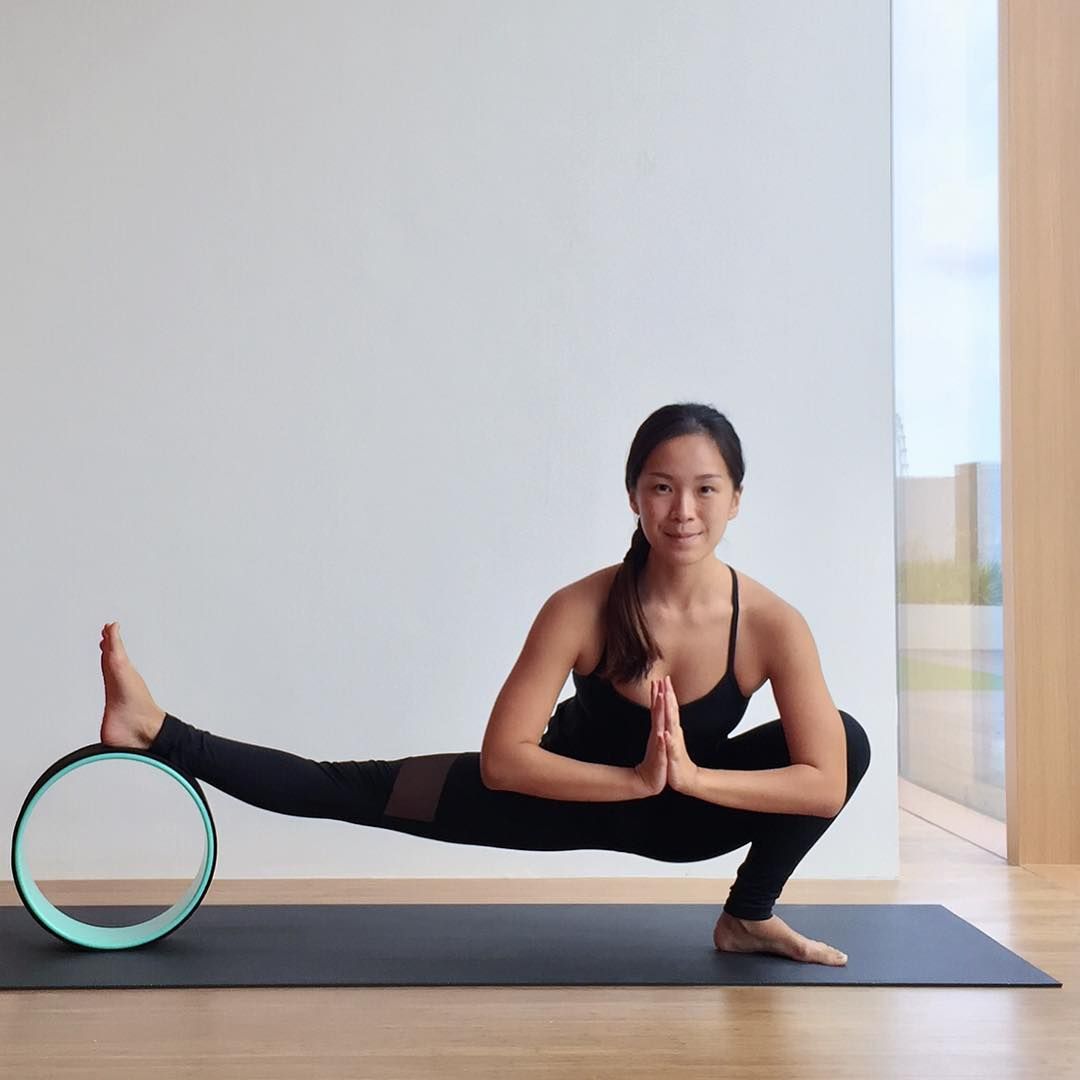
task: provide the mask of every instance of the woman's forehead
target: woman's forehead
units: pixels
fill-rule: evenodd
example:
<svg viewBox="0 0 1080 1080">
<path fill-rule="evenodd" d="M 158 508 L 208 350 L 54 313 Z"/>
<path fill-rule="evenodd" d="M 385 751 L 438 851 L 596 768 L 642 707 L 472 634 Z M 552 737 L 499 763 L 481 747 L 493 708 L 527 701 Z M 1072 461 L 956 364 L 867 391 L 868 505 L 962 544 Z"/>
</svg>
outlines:
<svg viewBox="0 0 1080 1080">
<path fill-rule="evenodd" d="M 697 435 L 674 438 L 656 447 L 649 456 L 643 471 L 647 474 L 664 474 L 669 478 L 701 479 L 706 478 L 728 478 L 728 472 L 721 453 L 714 441 L 707 436 Z"/>
</svg>

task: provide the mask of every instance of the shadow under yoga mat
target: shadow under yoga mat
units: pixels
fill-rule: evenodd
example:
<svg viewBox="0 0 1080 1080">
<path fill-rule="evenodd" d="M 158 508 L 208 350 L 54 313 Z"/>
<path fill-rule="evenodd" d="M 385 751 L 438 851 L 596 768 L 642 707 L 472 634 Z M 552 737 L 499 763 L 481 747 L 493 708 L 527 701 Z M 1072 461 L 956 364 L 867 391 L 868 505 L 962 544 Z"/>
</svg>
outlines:
<svg viewBox="0 0 1080 1080">
<path fill-rule="evenodd" d="M 204 905 L 173 934 L 136 950 L 86 951 L 50 935 L 20 906 L 0 907 L 0 989 L 423 985 L 810 985 L 1058 987 L 1062 985 L 941 905 L 776 905 L 774 912 L 805 936 L 832 944 L 850 956 L 845 968 L 810 964 L 775 955 L 720 953 L 712 947 L 711 934 L 720 909 L 717 904 L 482 904 Z M 101 925 L 119 925 L 150 917 L 157 908 L 64 906 L 68 915 Z"/>
</svg>

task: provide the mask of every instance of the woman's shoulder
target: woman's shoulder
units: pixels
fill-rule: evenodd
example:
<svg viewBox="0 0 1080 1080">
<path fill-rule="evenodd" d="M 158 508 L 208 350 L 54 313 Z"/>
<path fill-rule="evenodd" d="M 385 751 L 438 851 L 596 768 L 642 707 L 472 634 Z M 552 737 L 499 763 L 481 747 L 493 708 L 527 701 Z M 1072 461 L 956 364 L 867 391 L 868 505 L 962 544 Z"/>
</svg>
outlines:
<svg viewBox="0 0 1080 1080">
<path fill-rule="evenodd" d="M 601 612 L 615 576 L 621 563 L 592 572 L 557 589 L 556 593 L 577 608 L 581 614 L 597 614 Z"/>
<path fill-rule="evenodd" d="M 789 605 L 777 594 L 762 583 L 740 571 L 737 572 L 740 601 L 740 608 L 744 607 L 744 593 L 746 598 L 745 603 L 746 609 L 755 613 L 767 615 L 777 613 Z"/>
</svg>

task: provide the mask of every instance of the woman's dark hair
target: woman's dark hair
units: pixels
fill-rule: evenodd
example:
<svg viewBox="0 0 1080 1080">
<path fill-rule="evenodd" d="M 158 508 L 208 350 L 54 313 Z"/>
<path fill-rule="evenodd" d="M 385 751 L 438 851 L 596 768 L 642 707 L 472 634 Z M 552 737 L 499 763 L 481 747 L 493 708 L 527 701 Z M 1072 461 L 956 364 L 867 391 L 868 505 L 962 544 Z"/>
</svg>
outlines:
<svg viewBox="0 0 1080 1080">
<path fill-rule="evenodd" d="M 606 605 L 606 657 L 594 674 L 610 681 L 633 682 L 645 677 L 655 661 L 664 657 L 648 628 L 638 590 L 639 575 L 646 563 L 650 545 L 642 529 L 639 519 L 626 555 L 612 582 Z M 703 434 L 712 438 L 723 458 L 736 491 L 741 490 L 745 471 L 740 439 L 727 418 L 709 404 L 677 403 L 658 408 L 641 424 L 631 444 L 626 465 L 625 484 L 628 495 L 634 490 L 647 458 L 656 447 L 669 439 L 690 434 Z"/>
</svg>

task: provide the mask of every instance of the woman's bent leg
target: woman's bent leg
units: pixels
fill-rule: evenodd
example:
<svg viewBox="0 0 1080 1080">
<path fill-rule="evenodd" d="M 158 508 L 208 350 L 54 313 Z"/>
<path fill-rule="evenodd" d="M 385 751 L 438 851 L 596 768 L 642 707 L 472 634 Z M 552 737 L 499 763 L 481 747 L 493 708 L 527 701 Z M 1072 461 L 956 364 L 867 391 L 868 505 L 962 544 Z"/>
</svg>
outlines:
<svg viewBox="0 0 1080 1080">
<path fill-rule="evenodd" d="M 769 919 L 776 901 L 794 870 L 835 819 L 808 815 L 743 812 L 739 820 L 744 822 L 745 838 L 738 844 L 729 844 L 723 850 L 731 850 L 750 839 L 751 847 L 737 874 L 724 907 L 725 912 L 742 919 L 760 920 Z M 722 768 L 743 769 L 779 768 L 791 763 L 780 720 L 759 726 L 728 742 Z M 839 711 L 846 731 L 847 754 L 847 788 L 843 806 L 847 804 L 866 771 L 870 761 L 870 746 L 864 728 L 847 713 Z"/>
<path fill-rule="evenodd" d="M 592 849 L 637 852 L 659 859 L 657 825 L 647 799 L 605 803 L 555 800 L 488 788 L 481 779 L 478 752 L 410 756 L 402 759 L 334 762 L 309 760 L 285 751 L 232 740 L 196 728 L 168 714 L 148 751 L 249 805 L 288 815 L 341 820 L 456 843 L 536 851 Z"/>
</svg>

